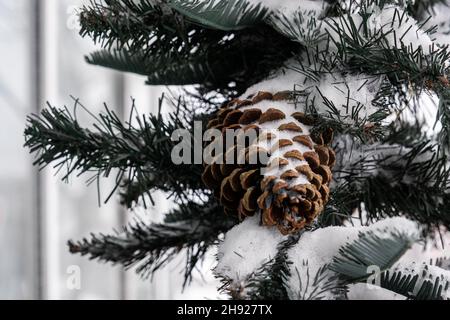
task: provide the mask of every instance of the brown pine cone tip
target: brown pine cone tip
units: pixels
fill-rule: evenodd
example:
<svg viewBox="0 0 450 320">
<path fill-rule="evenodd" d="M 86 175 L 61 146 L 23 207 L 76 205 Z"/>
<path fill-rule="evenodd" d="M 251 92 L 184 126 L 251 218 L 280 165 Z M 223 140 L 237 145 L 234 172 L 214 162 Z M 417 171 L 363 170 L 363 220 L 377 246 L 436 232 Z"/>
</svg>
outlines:
<svg viewBox="0 0 450 320">
<path fill-rule="evenodd" d="M 251 129 L 257 129 L 258 139 L 249 140 L 240 145 L 241 154 L 236 154 L 239 146 L 234 142 L 233 147 L 216 156 L 212 164 L 206 164 L 202 178 L 207 187 L 212 188 L 227 214 L 237 214 L 241 219 L 260 211 L 262 223 L 268 226 L 277 226 L 281 233 L 286 234 L 302 229 L 313 221 L 323 210 L 329 196 L 329 184 L 332 178 L 331 170 L 336 160 L 335 153 L 329 146 L 333 138 L 332 129 L 310 136 L 310 129 L 315 123 L 314 119 L 298 111 L 293 112 L 287 103 L 291 98 L 290 92 L 279 92 L 274 94 L 261 91 L 247 99 L 235 99 L 219 110 L 208 124 L 208 128 L 215 128 L 221 130 L 225 145 L 225 129 L 242 129 L 241 133 Z M 226 159 L 233 159 L 234 163 L 217 163 L 222 155 L 227 155 Z M 257 163 L 249 162 L 257 157 Z"/>
</svg>

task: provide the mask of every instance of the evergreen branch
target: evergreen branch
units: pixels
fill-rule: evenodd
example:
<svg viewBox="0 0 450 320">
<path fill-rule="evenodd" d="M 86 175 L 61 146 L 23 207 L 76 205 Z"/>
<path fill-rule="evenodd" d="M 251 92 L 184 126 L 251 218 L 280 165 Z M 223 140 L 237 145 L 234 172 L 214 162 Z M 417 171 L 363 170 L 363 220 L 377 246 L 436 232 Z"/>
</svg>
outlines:
<svg viewBox="0 0 450 320">
<path fill-rule="evenodd" d="M 409 274 L 405 275 L 398 271 L 393 271 L 387 270 L 382 273 L 379 276 L 380 281 L 379 285 L 380 287 L 397 293 L 405 296 L 409 296 L 410 292 L 412 292 L 416 285 L 419 278 L 417 274 L 413 276 Z"/>
<path fill-rule="evenodd" d="M 319 221 L 324 225 L 340 224 L 353 214 L 354 210 L 357 209 L 361 219 L 364 212 L 367 213 L 367 218 L 371 220 L 380 220 L 387 217 L 400 216 L 406 216 L 419 222 L 425 226 L 431 231 L 439 225 L 450 226 L 450 217 L 446 208 L 450 205 L 450 196 L 444 191 L 436 187 L 425 186 L 401 182 L 391 186 L 392 179 L 386 177 L 372 177 L 370 178 L 360 179 L 358 186 L 349 184 L 341 186 L 332 192 L 332 198 Z"/>
<path fill-rule="evenodd" d="M 239 289 L 238 292 L 245 291 L 245 298 L 253 300 L 284 300 L 288 299 L 303 300 L 323 300 L 330 292 L 333 296 L 343 298 L 346 288 L 345 283 L 335 274 L 330 272 L 327 264 L 320 267 L 314 275 L 310 275 L 310 268 L 307 260 L 303 262 L 302 269 L 302 274 L 306 276 L 303 279 L 298 268 L 294 268 L 299 280 L 299 287 L 295 291 L 288 281 L 291 274 L 290 267 L 291 263 L 288 258 L 288 250 L 298 242 L 304 232 L 300 232 L 287 238 L 279 244 L 277 255 L 271 260 L 265 263 L 252 274 L 246 282 L 245 289 Z M 227 286 L 230 283 L 225 282 Z"/>
<path fill-rule="evenodd" d="M 408 2 L 407 0 L 407 8 L 410 15 L 417 19 L 417 20 L 422 21 L 428 16 L 429 16 L 432 11 L 434 6 L 440 3 L 447 4 L 446 0 L 427 0 L 413 1 L 409 0 Z"/>
<path fill-rule="evenodd" d="M 124 72 L 129 72 L 147 76 L 156 70 L 162 63 L 158 61 L 151 61 L 154 63 L 149 63 L 145 56 L 138 54 L 131 55 L 128 51 L 122 50 L 111 50 L 113 51 L 105 50 L 102 50 L 91 53 L 85 57 L 87 63 L 94 65 L 105 67 Z"/>
<path fill-rule="evenodd" d="M 216 79 L 227 75 L 221 70 L 217 70 L 217 67 L 221 67 L 224 65 L 209 66 L 208 58 L 201 54 L 191 56 L 187 59 L 182 59 L 169 55 L 161 55 L 156 57 L 137 54 L 131 55 L 126 51 L 109 51 L 105 50 L 95 52 L 86 57 L 88 63 L 121 71 L 134 73 L 147 76 L 147 84 L 152 85 L 180 85 L 201 84 L 206 87 L 218 88 L 219 89 L 227 85 L 230 79 L 224 83 L 219 83 L 221 79 Z"/>
<path fill-rule="evenodd" d="M 361 143 L 371 143 L 384 140 L 389 133 L 389 128 L 384 121 L 392 112 L 395 107 L 390 100 L 385 99 L 385 96 L 392 94 L 386 83 L 382 83 L 379 92 L 374 95 L 374 100 L 367 103 L 362 103 L 351 97 L 357 96 L 359 89 L 351 88 L 345 81 L 331 84 L 319 81 L 321 74 L 327 74 L 323 71 L 319 71 L 316 75 L 315 83 L 319 83 L 314 87 L 311 86 L 298 90 L 294 88 L 293 95 L 295 99 L 296 107 L 304 108 L 306 114 L 312 119 L 314 126 L 312 129 L 312 134 L 332 129 L 335 135 L 347 135 L 357 139 Z M 307 71 L 301 66 L 297 68 L 292 69 L 299 72 L 316 72 L 311 70 Z M 340 95 L 345 99 L 340 99 L 336 100 L 332 90 L 336 84 L 335 93 Z M 364 85 L 369 85 L 371 80 L 368 76 Z M 322 93 L 321 89 L 328 90 L 327 95 Z"/>
<path fill-rule="evenodd" d="M 329 34 L 329 39 L 338 49 L 337 54 L 327 58 L 329 63 L 343 67 L 353 72 L 365 72 L 369 74 L 385 74 L 393 85 L 400 87 L 406 85 L 419 89 L 427 86 L 431 87 L 442 82 L 448 71 L 448 62 L 450 58 L 450 53 L 447 47 L 440 48 L 434 45 L 430 48 L 423 48 L 419 45 L 415 50 L 412 45 L 404 44 L 401 40 L 401 35 L 395 35 L 394 27 L 388 30 L 374 30 L 370 27 L 368 17 L 372 14 L 368 12 L 363 12 L 359 14 L 368 16 L 358 24 L 350 14 L 335 19 L 331 18 L 323 21 L 330 27 L 325 31 Z M 391 45 L 388 37 L 392 37 L 393 32 L 396 40 L 396 46 Z M 400 18 L 395 22 L 395 15 L 393 23 L 401 25 Z M 425 50 L 430 50 L 426 55 Z"/>
<path fill-rule="evenodd" d="M 342 297 L 346 289 L 345 284 L 333 273 L 329 269 L 329 265 L 325 264 L 318 268 L 314 275 L 311 274 L 309 260 L 303 261 L 300 271 L 296 265 L 295 270 L 299 285 L 298 288 L 293 288 L 291 281 L 293 271 L 290 271 L 292 262 L 288 258 L 288 250 L 298 243 L 304 233 L 309 231 L 304 231 L 290 237 L 279 245 L 279 251 L 273 263 L 269 268 L 265 268 L 267 273 L 262 273 L 261 276 L 255 277 L 261 282 L 252 285 L 258 290 L 249 291 L 252 293 L 264 293 L 263 299 L 274 299 L 273 293 L 283 293 L 278 297 L 284 299 L 307 300 L 324 300 L 329 293 L 336 297 Z M 281 283 L 282 287 L 278 288 Z"/>
<path fill-rule="evenodd" d="M 92 234 L 90 238 L 75 242 L 69 241 L 70 252 L 89 256 L 90 258 L 122 265 L 128 268 L 135 266 L 136 272 L 146 277 L 165 265 L 181 252 L 184 248 L 186 252 L 185 281 L 184 286 L 190 281 L 192 273 L 198 262 L 202 260 L 208 248 L 216 242 L 219 235 L 228 230 L 237 222 L 234 218 L 224 215 L 221 207 L 216 203 L 212 201 L 204 204 L 199 204 L 192 202 L 183 205 L 167 214 L 163 223 L 153 223 L 148 225 L 139 220 L 129 225 L 120 233 L 112 235 Z"/>
<path fill-rule="evenodd" d="M 269 27 L 262 26 L 256 29 L 238 31 L 229 36 L 206 43 L 196 49 L 189 52 L 156 51 L 139 53 L 139 52 L 130 53 L 125 50 L 96 52 L 87 57 L 87 61 L 93 64 L 148 76 L 147 83 L 153 85 L 176 85 L 199 84 L 203 92 L 216 91 L 226 95 L 242 93 L 251 85 L 267 77 L 271 72 L 279 67 L 300 48 L 298 44 L 293 43 L 287 39 L 282 37 Z M 265 44 L 269 41 L 274 45 L 268 48 Z"/>
<path fill-rule="evenodd" d="M 85 7 L 81 12 L 82 35 L 91 37 L 109 51 L 113 49 L 118 50 L 108 54 L 107 52 L 95 53 L 87 57 L 88 62 L 125 71 L 148 75 L 148 84 L 200 84 L 204 92 L 215 90 L 221 93 L 235 95 L 243 92 L 249 86 L 267 77 L 270 72 L 278 68 L 299 49 L 299 45 L 291 42 L 269 27 L 263 25 L 253 28 L 227 32 L 203 28 L 184 20 L 184 17 L 174 13 L 168 5 L 181 5 L 182 2 L 150 4 L 144 6 L 147 0 L 139 5 L 127 0 L 114 0 L 105 5 L 100 2 L 92 2 L 90 7 Z M 218 4 L 228 6 L 225 1 Z M 269 41 L 272 45 L 267 47 Z M 183 6 L 188 4 L 183 1 Z"/>
<path fill-rule="evenodd" d="M 289 237 L 278 245 L 277 255 L 271 260 L 262 265 L 256 272 L 254 272 L 247 282 L 245 290 L 247 299 L 254 300 L 284 300 L 288 299 L 288 296 L 285 283 L 289 274 L 288 250 L 295 244 L 297 243 L 301 233 Z"/>
<path fill-rule="evenodd" d="M 254 26 L 262 22 L 269 11 L 260 4 L 254 5 L 250 4 L 247 0 L 232 0 L 222 1 L 208 0 L 204 1 L 194 0 L 169 0 L 168 4 L 174 9 L 195 23 L 209 28 L 228 31 L 242 29 Z"/>
<path fill-rule="evenodd" d="M 313 132 L 321 132 L 331 128 L 336 135 L 347 135 L 356 138 L 356 142 L 365 144 L 385 140 L 391 131 L 385 120 L 395 112 L 399 113 L 411 104 L 404 93 L 390 83 L 388 79 L 380 75 L 371 75 L 358 72 L 354 74 L 348 74 L 337 69 L 337 65 L 324 63 L 320 54 L 311 57 L 308 49 L 303 60 L 298 57 L 297 64 L 289 67 L 292 71 L 299 72 L 300 76 L 306 78 L 305 83 L 294 89 L 293 94 L 295 101 L 296 107 L 304 109 L 306 114 L 312 118 L 314 123 Z"/>
<path fill-rule="evenodd" d="M 67 108 L 59 109 L 49 105 L 48 109 L 42 111 L 41 116 L 28 116 L 28 125 L 25 131 L 25 146 L 29 148 L 31 153 L 36 153 L 37 159 L 33 162 L 42 168 L 52 163 L 59 170 L 67 168 L 62 180 L 67 180 L 70 175 L 75 172 L 79 175 L 90 172 L 95 172 L 94 176 L 89 180 L 98 179 L 102 176 L 108 177 L 112 172 L 116 171 L 115 186 L 107 200 L 120 185 L 126 188 L 131 183 L 140 183 L 141 191 L 151 197 L 151 190 L 156 188 L 182 196 L 189 189 L 204 189 L 200 179 L 202 166 L 185 164 L 177 165 L 171 161 L 171 151 L 175 143 L 171 139 L 172 131 L 184 127 L 176 115 L 172 115 L 171 121 L 166 122 L 159 116 L 150 115 L 146 117 L 136 117 L 137 126 L 133 127 L 130 123 L 123 123 L 114 112 L 106 108 L 104 113 L 95 118 L 94 130 L 81 127 L 74 115 Z M 81 104 L 76 100 L 75 107 Z"/>
<path fill-rule="evenodd" d="M 443 256 L 445 257 L 440 257 L 433 259 L 428 263 L 431 265 L 432 265 L 436 266 L 445 270 L 450 270 L 450 258 Z"/>
<path fill-rule="evenodd" d="M 336 187 L 331 191 L 330 198 L 322 213 L 318 218 L 318 224 L 324 227 L 333 226 L 340 226 L 344 225 L 344 222 L 351 220 L 353 214 L 355 209 L 359 207 L 360 204 L 355 199 L 354 194 L 350 190 L 350 189 L 347 185 L 343 186 L 341 185 Z"/>
<path fill-rule="evenodd" d="M 329 265 L 329 269 L 335 272 L 348 281 L 362 281 L 369 276 L 368 269 L 371 266 L 376 266 L 381 270 L 387 270 L 410 248 L 412 244 L 419 240 L 418 234 L 398 230 L 394 232 L 389 232 L 381 230 L 378 234 L 372 231 L 360 232 L 357 239 L 351 242 L 339 249 L 339 254 L 333 258 L 333 262 Z"/>
<path fill-rule="evenodd" d="M 431 270 L 432 266 L 425 265 L 419 270 L 402 270 L 402 268 L 395 268 L 392 270 L 387 270 L 379 275 L 379 283 L 376 284 L 382 288 L 383 288 L 405 296 L 410 299 L 417 300 L 441 300 L 449 298 L 448 293 L 450 285 L 449 279 L 445 277 L 441 274 L 437 274 Z"/>
<path fill-rule="evenodd" d="M 289 289 L 289 297 L 295 300 L 325 300 L 331 296 L 340 299 L 344 296 L 347 288 L 344 281 L 340 280 L 338 276 L 330 271 L 329 265 L 325 264 L 318 268 L 317 272 L 313 275 L 310 274 L 310 268 L 307 260 L 305 261 L 302 267 L 307 270 L 302 272 L 306 276 L 303 278 L 297 267 L 296 270 L 300 285 L 297 291 Z M 284 285 L 289 288 L 289 283 Z"/>
<path fill-rule="evenodd" d="M 443 146 L 443 150 L 447 153 L 450 149 L 450 86 L 447 88 L 439 88 L 439 100 L 437 116 L 437 120 L 440 120 L 442 127 L 438 135 L 439 142 Z"/>
<path fill-rule="evenodd" d="M 113 49 L 125 50 L 132 54 L 138 52 L 146 54 L 166 53 L 179 54 L 187 53 L 196 48 L 201 44 L 218 42 L 225 33 L 204 29 L 186 22 L 183 18 L 171 9 L 165 3 L 148 0 L 133 1 L 129 0 L 114 0 L 108 1 L 92 0 L 89 6 L 84 6 L 80 12 L 81 36 L 88 36 L 108 50 Z"/>
<path fill-rule="evenodd" d="M 348 157 L 341 152 L 342 161 L 349 161 L 337 170 L 337 179 L 342 179 L 347 182 L 353 182 L 358 183 L 358 178 L 383 177 L 387 177 L 391 179 L 391 184 L 394 185 L 398 182 L 414 184 L 424 184 L 430 187 L 435 187 L 439 189 L 443 189 L 448 188 L 450 172 L 447 166 L 448 160 L 446 156 L 437 152 L 439 149 L 435 142 L 425 137 L 417 137 L 412 141 L 405 140 L 395 143 L 392 139 L 398 139 L 402 136 L 397 131 L 398 137 L 392 136 L 387 137 L 385 142 L 364 146 L 360 149 L 354 145 L 352 149 L 353 154 L 349 155 L 350 159 L 345 159 Z"/>
<path fill-rule="evenodd" d="M 191 53 L 181 61 L 171 57 L 155 72 L 148 77 L 147 84 L 174 83 L 177 79 L 186 77 L 192 79 L 191 83 L 201 84 L 205 91 L 216 91 L 226 93 L 232 90 L 238 94 L 242 93 L 250 86 L 264 79 L 273 71 L 281 67 L 296 51 L 300 50 L 300 46 L 283 37 L 269 27 L 261 26 L 257 28 L 241 30 L 227 36 L 219 42 L 212 44 L 204 44 L 201 50 Z M 271 42 L 271 46 L 267 47 L 267 42 Z"/>
<path fill-rule="evenodd" d="M 127 47 L 130 51 L 141 50 L 146 47 L 152 40 L 156 38 L 153 34 L 159 31 L 158 25 L 164 31 L 170 32 L 171 28 L 165 28 L 166 21 L 170 19 L 170 15 L 164 14 L 161 8 L 153 5 L 153 1 L 141 1 L 139 5 L 127 0 L 114 0 L 112 1 L 91 1 L 89 5 L 83 7 L 79 15 L 81 24 L 80 35 L 83 37 L 87 35 L 93 39 L 95 43 L 100 43 L 102 47 L 109 48 L 115 47 L 120 48 Z M 151 22 L 155 27 L 150 24 Z"/>
<path fill-rule="evenodd" d="M 346 106 L 336 106 L 333 101 L 322 95 L 322 107 L 325 107 L 326 112 L 319 112 L 317 107 L 313 105 L 308 105 L 306 113 L 315 117 L 315 126 L 312 131 L 312 135 L 318 132 L 323 132 L 327 129 L 332 129 L 335 134 L 349 135 L 357 139 L 358 142 L 367 143 L 383 140 L 389 129 L 382 125 L 382 121 L 388 116 L 387 107 L 382 108 L 370 115 L 365 115 L 365 105 L 347 99 Z"/>
<path fill-rule="evenodd" d="M 271 15 L 268 22 L 280 33 L 295 41 L 296 41 L 309 48 L 316 48 L 320 41 L 324 41 L 326 36 L 321 29 L 321 22 L 319 18 L 319 14 L 313 10 L 297 10 L 292 16 L 288 16 L 284 13 L 279 13 Z"/>
<path fill-rule="evenodd" d="M 331 198 L 319 220 L 324 225 L 333 225 L 340 224 L 350 216 L 358 208 L 359 214 L 366 213 L 369 219 L 378 220 L 387 217 L 405 215 L 422 223 L 431 229 L 439 225 L 450 226 L 450 217 L 446 208 L 450 203 L 450 196 L 447 192 L 450 182 L 450 171 L 447 157 L 439 152 L 436 143 L 418 133 L 421 125 L 398 129 L 386 138 L 386 143 L 370 145 L 361 148 L 354 144 L 350 145 L 342 140 L 337 142 L 341 150 L 347 150 L 349 157 L 345 156 L 346 151 L 338 153 L 338 161 L 341 165 L 336 168 L 334 176 L 336 184 L 332 191 Z M 365 204 L 363 209 L 361 203 Z"/>
</svg>

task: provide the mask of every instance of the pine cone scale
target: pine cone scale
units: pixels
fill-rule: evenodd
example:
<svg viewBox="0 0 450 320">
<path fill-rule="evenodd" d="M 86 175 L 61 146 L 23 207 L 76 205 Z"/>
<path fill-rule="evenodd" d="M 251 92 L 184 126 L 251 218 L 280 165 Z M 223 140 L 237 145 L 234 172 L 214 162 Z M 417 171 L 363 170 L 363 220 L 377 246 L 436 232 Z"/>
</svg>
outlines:
<svg viewBox="0 0 450 320">
<path fill-rule="evenodd" d="M 316 119 L 297 111 L 289 112 L 287 105 L 290 94 L 286 92 L 274 93 L 260 92 L 246 100 L 235 99 L 218 111 L 215 118 L 208 122 L 208 127 L 220 128 L 224 137 L 227 129 L 239 131 L 231 149 L 222 151 L 227 155 L 237 155 L 226 159 L 240 160 L 232 163 L 206 165 L 202 179 L 208 187 L 214 189 L 222 205 L 230 212 L 235 212 L 242 218 L 260 212 L 262 224 L 270 226 L 276 225 L 282 234 L 288 234 L 301 229 L 309 224 L 320 214 L 329 198 L 329 184 L 332 178 L 332 168 L 336 159 L 334 151 L 328 146 L 333 136 L 331 129 L 311 135 L 310 130 Z M 253 129 L 257 134 L 251 138 L 246 134 Z"/>
</svg>

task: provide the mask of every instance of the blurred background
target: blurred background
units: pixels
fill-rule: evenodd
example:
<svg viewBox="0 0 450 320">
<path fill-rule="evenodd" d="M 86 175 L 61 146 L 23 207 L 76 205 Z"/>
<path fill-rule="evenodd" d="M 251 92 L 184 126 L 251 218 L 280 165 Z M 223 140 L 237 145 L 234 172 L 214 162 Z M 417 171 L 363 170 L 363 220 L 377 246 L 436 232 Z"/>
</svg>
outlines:
<svg viewBox="0 0 450 320">
<path fill-rule="evenodd" d="M 219 297 L 217 290 L 218 284 L 212 276 L 210 270 L 214 264 L 214 252 L 209 253 L 191 284 L 182 291 L 182 257 L 155 274 L 152 279 L 142 279 L 131 270 L 125 271 L 119 266 L 99 263 L 77 255 L 71 255 L 66 244 L 68 239 L 80 239 L 92 232 L 110 233 L 124 224 L 136 213 L 148 220 L 157 220 L 171 207 L 171 200 L 162 194 L 156 196 L 156 206 L 145 211 L 127 212 L 113 199 L 106 204 L 98 205 L 97 185 L 86 186 L 86 176 L 71 179 L 68 183 L 61 182 L 61 175 L 49 168 L 40 172 L 32 164 L 33 158 L 23 146 L 26 115 L 37 113 L 49 102 L 54 106 L 73 108 L 74 102 L 70 95 L 78 99 L 95 114 L 102 111 L 104 103 L 124 117 L 131 106 L 131 96 L 135 99 L 139 112 L 151 112 L 157 110 L 157 100 L 165 88 L 144 86 L 145 78 L 91 66 L 85 63 L 84 55 L 96 49 L 90 38 L 84 39 L 78 35 L 77 9 L 83 4 L 83 0 L 0 0 L 0 108 L 2 123 L 0 127 L 0 299 L 198 299 Z M 105 178 L 101 183 L 102 197 L 105 198 L 113 186 Z M 87 126 L 90 120 L 86 117 Z"/>
</svg>

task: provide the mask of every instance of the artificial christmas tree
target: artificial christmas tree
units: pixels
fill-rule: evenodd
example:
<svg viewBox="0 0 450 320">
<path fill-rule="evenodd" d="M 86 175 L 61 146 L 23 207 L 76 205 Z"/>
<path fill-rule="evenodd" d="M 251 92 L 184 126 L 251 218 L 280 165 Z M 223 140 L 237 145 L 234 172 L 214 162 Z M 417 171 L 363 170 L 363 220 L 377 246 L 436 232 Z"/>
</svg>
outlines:
<svg viewBox="0 0 450 320">
<path fill-rule="evenodd" d="M 202 0 L 94 0 L 80 11 L 81 36 L 89 36 L 105 48 L 87 57 L 88 63 L 145 75 L 149 85 L 188 85 L 184 97 L 173 97 L 175 107 L 167 117 L 160 115 L 137 116 L 137 126 L 123 122 L 109 109 L 97 119 L 96 130 L 81 127 L 69 110 L 50 107 L 39 116 L 31 116 L 25 131 L 26 146 L 37 155 L 36 163 L 43 167 L 53 162 L 60 167 L 67 166 L 68 173 L 95 171 L 97 178 L 117 170 L 117 188 L 123 204 L 129 207 L 145 205 L 155 189 L 167 192 L 178 205 L 160 223 L 146 224 L 141 221 L 133 222 L 119 234 L 97 236 L 68 243 L 72 252 L 135 268 L 142 275 L 149 275 L 184 250 L 186 254 L 185 279 L 188 284 L 192 272 L 210 247 L 218 245 L 216 276 L 223 281 L 223 289 L 236 299 L 340 299 L 365 298 L 448 299 L 450 275 L 448 259 L 444 253 L 437 259 L 410 257 L 408 252 L 424 243 L 439 247 L 439 237 L 444 240 L 450 223 L 450 172 L 448 165 L 450 118 L 450 67 L 448 3 L 444 1 L 416 0 L 327 0 Z M 195 129 L 198 124 L 213 134 L 204 136 L 200 162 Z M 183 146 L 177 145 L 180 129 L 184 129 Z M 182 156 L 174 160 L 174 150 L 183 149 Z M 432 121 L 425 115 L 434 113 Z"/>
</svg>

